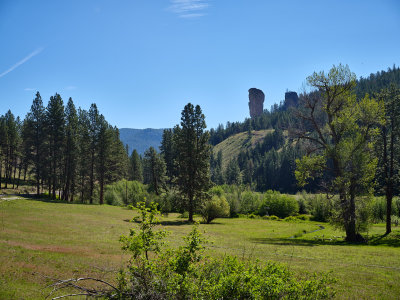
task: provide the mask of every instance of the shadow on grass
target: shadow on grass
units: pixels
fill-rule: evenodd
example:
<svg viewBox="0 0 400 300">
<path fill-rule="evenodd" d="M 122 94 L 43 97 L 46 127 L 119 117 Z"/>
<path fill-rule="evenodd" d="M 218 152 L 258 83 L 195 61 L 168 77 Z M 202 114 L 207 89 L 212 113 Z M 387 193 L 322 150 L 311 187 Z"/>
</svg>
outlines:
<svg viewBox="0 0 400 300">
<path fill-rule="evenodd" d="M 368 245 L 379 246 L 381 246 L 400 247 L 400 232 L 393 232 L 395 233 L 380 235 L 375 235 L 371 236 L 368 240 Z"/>
<path fill-rule="evenodd" d="M 369 237 L 367 243 L 350 243 L 343 240 L 337 239 L 319 238 L 315 239 L 293 238 L 255 238 L 251 239 L 252 242 L 260 244 L 282 245 L 299 246 L 308 246 L 310 247 L 322 245 L 341 246 L 379 246 L 400 247 L 400 233 L 393 233 L 388 235 L 376 235 Z"/>
<path fill-rule="evenodd" d="M 157 224 L 164 226 L 175 226 L 187 225 L 191 225 L 195 224 L 186 220 L 172 220 L 170 221 L 161 221 Z M 131 219 L 125 219 L 122 221 L 127 222 L 135 223 L 139 224 L 140 222 L 139 220 Z"/>
<path fill-rule="evenodd" d="M 86 203 L 84 201 L 84 203 L 76 201 L 72 202 L 68 202 L 64 200 L 56 199 L 52 199 L 49 197 L 45 195 L 42 195 L 38 196 L 35 194 L 15 194 L 15 196 L 22 197 L 30 200 L 43 202 L 48 203 L 70 204 L 81 205 L 100 205 L 97 203 L 92 203 L 94 204 Z"/>
<path fill-rule="evenodd" d="M 255 243 L 262 244 L 282 245 L 299 246 L 308 246 L 313 247 L 311 246 L 326 245 L 350 245 L 350 244 L 344 241 L 333 240 L 323 239 L 317 239 L 313 240 L 297 238 L 254 238 L 250 240 Z"/>
</svg>

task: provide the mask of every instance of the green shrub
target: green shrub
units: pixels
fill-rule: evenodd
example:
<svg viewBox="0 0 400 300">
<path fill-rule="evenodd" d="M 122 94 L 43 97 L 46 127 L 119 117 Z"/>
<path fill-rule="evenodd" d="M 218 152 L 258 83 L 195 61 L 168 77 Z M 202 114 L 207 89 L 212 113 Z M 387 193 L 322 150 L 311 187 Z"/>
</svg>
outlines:
<svg viewBox="0 0 400 300">
<path fill-rule="evenodd" d="M 133 204 L 135 207 L 137 203 L 142 202 L 149 198 L 149 195 L 146 190 L 146 186 L 139 182 L 135 181 L 130 181 L 122 180 L 105 186 L 105 202 L 111 205 L 124 205 Z"/>
<path fill-rule="evenodd" d="M 296 196 L 299 206 L 299 214 L 307 214 L 309 213 L 308 206 L 308 201 L 307 203 L 308 196 L 306 192 L 306 191 L 303 190 L 301 193 L 297 193 Z"/>
<path fill-rule="evenodd" d="M 271 191 L 267 191 L 263 196 L 262 205 L 260 205 L 258 212 L 259 215 L 275 215 L 281 218 L 284 218 L 298 213 L 299 206 L 295 198 L 292 196 L 281 194 L 279 192 Z"/>
<path fill-rule="evenodd" d="M 203 205 L 200 212 L 203 218 L 204 222 L 208 224 L 213 220 L 216 218 L 223 217 L 229 217 L 229 211 L 230 213 L 229 205 L 225 197 L 224 196 L 220 196 L 214 195 L 211 199 L 207 200 L 206 201 Z"/>
<path fill-rule="evenodd" d="M 222 186 L 215 186 L 211 188 L 209 192 L 211 196 L 215 195 L 219 197 L 223 196 L 225 193 L 225 192 Z"/>
<path fill-rule="evenodd" d="M 296 217 L 294 216 L 291 216 L 284 218 L 284 221 L 289 222 L 297 222 L 300 220 Z"/>
<path fill-rule="evenodd" d="M 280 221 L 281 219 L 278 217 L 274 215 L 270 215 L 272 216 L 264 216 L 261 218 L 268 220 Z"/>
<path fill-rule="evenodd" d="M 303 221 L 307 221 L 311 218 L 307 215 L 301 214 L 303 215 L 299 215 L 295 217 L 298 219 Z"/>
<path fill-rule="evenodd" d="M 308 199 L 308 203 L 310 208 L 310 212 L 312 217 L 311 219 L 317 221 L 324 222 L 328 222 L 332 216 L 333 212 L 333 204 L 332 199 L 328 199 L 325 195 L 319 194 L 315 194 L 317 195 L 309 195 Z"/>
<path fill-rule="evenodd" d="M 124 204 L 122 199 L 119 193 L 112 189 L 106 189 L 104 196 L 105 200 L 105 203 L 111 205 L 120 206 Z"/>
<path fill-rule="evenodd" d="M 370 208 L 371 208 L 372 221 L 376 223 L 383 222 L 386 220 L 386 209 L 387 205 L 386 204 L 386 199 L 383 197 L 374 197 L 374 199 L 372 200 Z"/>
<path fill-rule="evenodd" d="M 230 217 L 234 218 L 235 217 L 239 217 L 241 210 L 240 200 L 238 199 L 237 195 L 233 194 L 226 194 L 226 198 L 228 202 L 230 209 Z"/>
<path fill-rule="evenodd" d="M 249 214 L 250 213 L 256 213 L 261 204 L 261 194 L 249 190 L 241 193 L 240 200 L 241 209 L 241 213 Z"/>
<path fill-rule="evenodd" d="M 106 294 L 106 298 L 130 299 L 283 299 L 329 299 L 334 297 L 335 293 L 330 286 L 334 281 L 329 274 L 316 275 L 306 280 L 300 279 L 285 267 L 274 263 L 260 264 L 259 262 L 243 261 L 231 256 L 225 256 L 221 258 L 203 258 L 204 240 L 196 224 L 184 241 L 184 245 L 175 250 L 171 249 L 162 250 L 162 241 L 166 233 L 162 231 L 157 231 L 153 229 L 157 222 L 155 208 L 147 209 L 142 204 L 141 209 L 141 222 L 138 230 L 132 229 L 128 237 L 121 237 L 124 249 L 130 251 L 132 255 L 127 271 L 121 271 L 118 276 L 118 286 Z M 154 255 L 149 255 L 150 251 Z"/>
<path fill-rule="evenodd" d="M 395 197 L 393 200 L 393 212 L 392 212 L 393 214 L 398 216 L 399 218 L 400 216 L 400 199 L 399 197 Z"/>
<path fill-rule="evenodd" d="M 185 211 L 179 215 L 178 218 L 187 219 L 189 215 L 190 214 L 186 211 Z"/>
</svg>

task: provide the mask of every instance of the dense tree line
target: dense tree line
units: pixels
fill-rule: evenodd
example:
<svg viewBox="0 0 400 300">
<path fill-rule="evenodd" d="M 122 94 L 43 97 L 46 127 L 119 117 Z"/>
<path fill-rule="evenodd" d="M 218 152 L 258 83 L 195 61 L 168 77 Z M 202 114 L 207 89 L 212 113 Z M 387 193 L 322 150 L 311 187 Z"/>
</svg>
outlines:
<svg viewBox="0 0 400 300">
<path fill-rule="evenodd" d="M 228 122 L 225 126 L 221 124 L 216 128 L 210 129 L 210 142 L 212 145 L 216 145 L 229 137 L 238 133 L 247 131 L 250 123 L 252 130 L 273 129 L 273 128 L 288 129 L 295 121 L 296 116 L 294 115 L 292 110 L 285 105 L 284 100 L 271 106 L 270 110 L 265 109 L 263 114 L 260 116 L 249 120 L 249 118 L 242 122 Z M 400 88 L 400 67 L 393 66 L 386 71 L 380 71 L 371 74 L 365 78 L 361 77 L 356 83 L 354 89 L 358 99 L 363 98 L 366 93 L 371 95 L 389 87 L 391 83 Z M 318 91 L 312 92 L 318 94 Z"/>
<path fill-rule="evenodd" d="M 271 189 L 289 193 L 294 193 L 300 189 L 294 176 L 295 160 L 302 157 L 310 150 L 308 145 L 304 143 L 299 144 L 295 142 L 290 132 L 301 126 L 308 132 L 314 132 L 314 128 L 310 123 L 306 124 L 302 123 L 298 116 L 298 107 L 288 108 L 282 102 L 271 107 L 270 111 L 266 110 L 262 116 L 252 119 L 247 119 L 243 122 L 228 122 L 226 126 L 220 125 L 215 129 L 210 129 L 210 144 L 215 145 L 232 135 L 242 132 L 265 129 L 275 129 L 274 133 L 268 135 L 255 147 L 241 151 L 238 157 L 232 159 L 226 168 L 222 171 L 222 152 L 211 159 L 211 177 L 214 183 L 218 184 L 229 183 L 242 183 L 247 184 L 259 191 L 264 191 Z M 376 177 L 377 188 L 375 193 L 382 194 L 398 194 L 397 185 L 391 182 L 397 182 L 397 167 L 399 159 L 396 155 L 398 140 L 398 129 L 397 120 L 400 120 L 398 109 L 398 103 L 396 91 L 400 85 L 400 68 L 394 67 L 384 71 L 378 72 L 367 77 L 356 80 L 351 88 L 358 102 L 368 93 L 373 97 L 381 99 L 384 103 L 387 117 L 386 125 L 381 128 L 382 136 L 375 149 L 379 162 Z M 320 90 L 316 89 L 300 95 L 299 105 L 304 102 L 304 98 L 311 98 L 318 99 L 322 97 Z M 311 192 L 320 191 L 322 182 L 319 178 L 310 182 L 304 188 Z M 326 124 L 327 119 L 320 109 L 318 117 L 322 124 Z M 285 130 L 289 130 L 289 136 L 282 135 Z M 387 186 L 394 186 L 388 189 Z"/>
<path fill-rule="evenodd" d="M 6 188 L 10 185 L 18 187 L 22 178 L 25 182 L 29 177 L 34 183 L 37 195 L 47 192 L 52 199 L 58 198 L 67 201 L 73 201 L 78 196 L 82 202 L 88 200 L 92 204 L 97 196 L 100 204 L 104 202 L 104 185 L 127 176 L 128 157 L 125 149 L 119 138 L 119 132 L 117 128 L 110 125 L 98 110 L 96 104 L 92 104 L 88 112 L 79 107 L 78 111 L 70 97 L 65 107 L 63 100 L 59 94 L 51 96 L 46 108 L 38 91 L 30 110 L 23 121 L 16 117 L 9 110 L 5 115 L 0 117 L 0 180 L 2 179 Z"/>
</svg>

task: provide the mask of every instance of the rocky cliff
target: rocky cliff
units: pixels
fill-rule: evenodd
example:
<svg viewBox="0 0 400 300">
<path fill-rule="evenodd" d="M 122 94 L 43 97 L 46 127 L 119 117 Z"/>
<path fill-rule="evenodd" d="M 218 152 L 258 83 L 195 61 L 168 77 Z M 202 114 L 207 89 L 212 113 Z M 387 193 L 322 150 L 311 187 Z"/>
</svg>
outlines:
<svg viewBox="0 0 400 300">
<path fill-rule="evenodd" d="M 294 107 L 298 105 L 299 99 L 298 94 L 295 92 L 289 91 L 285 93 L 285 98 L 284 105 L 285 109 L 288 109 L 290 107 Z"/>
<path fill-rule="evenodd" d="M 251 119 L 252 118 L 262 115 L 263 111 L 263 105 L 265 97 L 265 96 L 262 90 L 255 88 L 250 88 L 249 91 L 249 107 Z"/>
</svg>

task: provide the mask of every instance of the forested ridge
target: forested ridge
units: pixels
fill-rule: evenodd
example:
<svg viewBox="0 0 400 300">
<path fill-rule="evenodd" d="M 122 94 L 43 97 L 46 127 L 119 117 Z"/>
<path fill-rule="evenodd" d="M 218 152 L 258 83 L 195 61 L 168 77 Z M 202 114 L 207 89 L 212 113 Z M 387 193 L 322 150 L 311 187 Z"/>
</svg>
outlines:
<svg viewBox="0 0 400 300">
<path fill-rule="evenodd" d="M 275 130 L 270 133 L 254 147 L 242 147 L 238 156 L 229 158 L 230 162 L 226 168 L 222 168 L 222 152 L 215 154 L 211 159 L 211 171 L 213 181 L 218 184 L 229 183 L 227 184 L 240 183 L 247 184 L 259 191 L 265 191 L 270 189 L 288 193 L 294 193 L 302 189 L 312 192 L 320 191 L 320 182 L 316 181 L 310 183 L 304 187 L 299 187 L 296 182 L 294 171 L 296 167 L 295 160 L 301 157 L 307 153 L 307 149 L 296 142 L 296 138 L 290 134 L 291 129 L 299 127 L 299 119 L 297 113 L 297 107 L 288 107 L 284 101 L 273 105 L 270 110 L 265 109 L 263 115 L 252 119 L 249 118 L 242 122 L 228 122 L 225 127 L 221 124 L 215 129 L 210 129 L 210 143 L 215 146 L 228 138 L 242 132 L 248 132 L 251 141 L 251 132 L 259 130 Z M 400 67 L 393 66 L 386 71 L 381 71 L 356 81 L 356 85 L 354 89 L 357 99 L 361 99 L 368 93 L 373 97 L 379 97 L 379 92 L 392 86 L 400 88 Z M 378 180 L 378 193 L 384 193 L 382 180 Z M 387 106 L 386 111 L 392 110 L 397 114 L 397 109 Z M 299 104 L 305 99 L 306 94 L 301 94 Z M 382 178 L 381 173 L 378 172 L 377 179 Z M 399 114 L 392 118 L 399 118 Z M 315 91 L 311 93 L 319 94 Z"/>
<path fill-rule="evenodd" d="M 340 64 L 327 71 L 315 72 L 305 79 L 310 91 L 301 95 L 296 105 L 281 103 L 257 118 L 230 124 L 215 130 L 207 131 L 205 117 L 199 105 L 187 104 L 182 111 L 179 125 L 163 131 L 160 152 L 151 146 L 142 157 L 135 148 L 130 156 L 128 147 L 121 142 L 118 129 L 107 122 L 95 103 L 87 110 L 76 107 L 71 97 L 65 106 L 61 95 L 55 93 L 45 107 L 38 91 L 24 120 L 7 111 L 0 119 L 0 188 L 21 192 L 20 185 L 34 191 L 39 200 L 47 197 L 58 201 L 43 201 L 119 205 L 137 211 L 133 220 L 139 227 L 130 229 L 129 235 L 120 236 L 121 247 L 132 255 L 127 268 L 121 269 L 112 283 L 92 277 L 71 278 L 54 282 L 51 294 L 64 291 L 66 287 L 78 290 L 79 294 L 64 295 L 59 297 L 83 295 L 107 298 L 136 299 L 161 299 L 210 298 L 217 292 L 219 298 L 277 298 L 281 297 L 332 298 L 335 292 L 330 289 L 334 281 L 329 275 L 309 278 L 305 281 L 275 264 L 263 266 L 228 256 L 212 260 L 202 258 L 204 240 L 196 225 L 184 239 L 183 247 L 171 248 L 164 246 L 165 231 L 155 229 L 160 224 L 156 215 L 164 213 L 162 226 L 191 225 L 201 217 L 205 226 L 217 218 L 239 218 L 242 243 L 248 219 L 284 223 L 311 225 L 308 221 L 328 222 L 345 234 L 328 243 L 323 234 L 321 240 L 297 239 L 326 228 L 322 225 L 312 231 L 303 230 L 276 241 L 286 247 L 288 241 L 301 242 L 308 246 L 321 244 L 331 246 L 375 242 L 368 235 L 371 224 L 386 221 L 385 234 L 374 240 L 398 246 L 398 228 L 392 229 L 400 221 L 400 200 L 398 194 L 400 155 L 400 88 L 395 76 L 400 70 L 395 68 L 363 83 L 371 94 L 358 90 L 356 75 L 346 66 Z M 212 151 L 212 144 L 218 131 L 221 140 L 224 133 L 233 138 L 239 133 L 243 147 L 222 164 L 224 151 Z M 265 230 L 260 239 L 246 237 L 247 241 L 264 245 L 276 239 L 267 240 Z M 77 281 L 92 281 L 103 284 L 105 288 L 86 288 Z M 174 217 L 188 221 L 167 219 L 170 212 L 177 213 Z M 381 232 L 385 229 L 380 223 L 377 227 Z M 272 277 L 278 279 L 275 283 L 268 280 Z M 12 195 L 11 200 L 21 199 Z M 232 289 L 232 278 L 236 283 Z"/>
<path fill-rule="evenodd" d="M 161 146 L 161 155 L 154 149 L 148 149 L 142 157 L 135 149 L 129 149 L 120 141 L 119 130 L 107 122 L 94 103 L 88 110 L 76 107 L 71 97 L 66 104 L 58 93 L 52 96 L 45 107 L 38 91 L 29 111 L 23 120 L 14 116 L 10 110 L 0 117 L 0 179 L 6 188 L 19 186 L 21 182 L 35 184 L 36 194 L 47 193 L 51 197 L 71 201 L 77 198 L 83 201 L 104 203 L 104 185 L 123 179 L 136 180 L 153 185 L 157 190 L 165 184 L 172 185 L 177 174 L 176 167 L 176 155 L 173 143 L 173 129 L 164 130 Z M 223 169 L 222 162 L 222 153 L 211 153 L 210 167 L 211 179 L 215 184 L 243 184 L 257 191 L 277 190 L 281 192 L 294 193 L 302 189 L 312 192 L 320 191 L 320 182 L 316 180 L 301 188 L 297 184 L 294 172 L 296 168 L 295 161 L 307 153 L 307 149 L 290 134 L 292 128 L 298 127 L 297 107 L 288 107 L 285 102 L 273 106 L 259 117 L 239 122 L 229 122 L 209 131 L 209 144 L 215 145 L 236 134 L 246 132 L 250 142 L 253 132 L 260 130 L 270 130 L 264 138 L 251 147 L 242 147 L 237 157 L 228 157 L 229 162 Z M 400 87 L 400 68 L 394 66 L 388 69 L 358 80 L 354 89 L 358 100 L 368 93 L 379 98 L 378 92 L 392 85 Z M 378 193 L 384 193 L 383 173 L 389 172 L 382 167 L 377 174 Z M 384 151 L 383 139 L 375 151 Z M 397 135 L 392 142 L 397 148 Z M 160 170 L 162 175 L 155 174 L 153 170 Z M 300 95 L 300 103 L 306 95 Z M 378 155 L 383 163 L 384 156 Z M 158 168 L 153 166 L 158 160 Z M 395 154 L 393 160 L 399 160 Z M 392 109 L 395 115 L 398 110 Z M 399 192 L 394 188 L 393 193 Z"/>
</svg>

